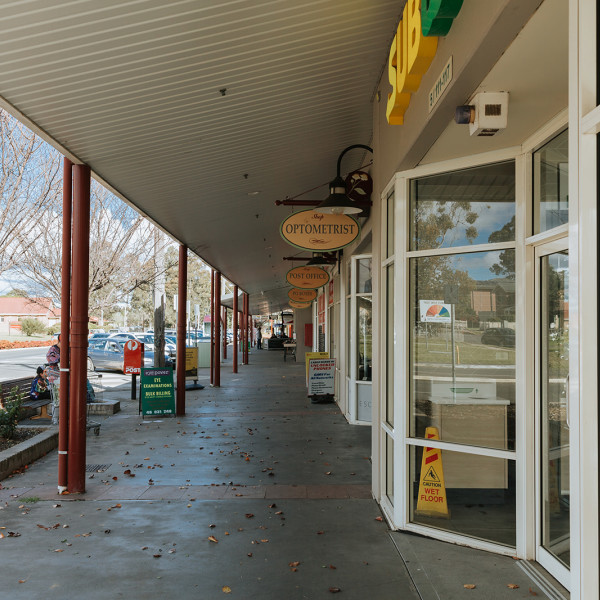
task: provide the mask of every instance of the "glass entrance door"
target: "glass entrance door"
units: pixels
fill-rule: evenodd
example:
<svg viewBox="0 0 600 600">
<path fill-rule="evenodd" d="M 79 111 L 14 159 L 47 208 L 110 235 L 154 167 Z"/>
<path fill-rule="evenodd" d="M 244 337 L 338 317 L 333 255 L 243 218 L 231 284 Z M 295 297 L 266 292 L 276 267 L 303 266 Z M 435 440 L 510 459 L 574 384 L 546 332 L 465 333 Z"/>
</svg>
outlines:
<svg viewBox="0 0 600 600">
<path fill-rule="evenodd" d="M 539 301 L 539 342 L 538 363 L 539 367 L 538 404 L 539 427 L 538 446 L 539 483 L 538 506 L 538 561 L 564 585 L 568 585 L 570 562 L 570 483 L 569 460 L 570 456 L 569 433 L 569 298 L 568 293 L 569 263 L 566 239 L 546 245 L 536 251 L 538 263 Z"/>
</svg>

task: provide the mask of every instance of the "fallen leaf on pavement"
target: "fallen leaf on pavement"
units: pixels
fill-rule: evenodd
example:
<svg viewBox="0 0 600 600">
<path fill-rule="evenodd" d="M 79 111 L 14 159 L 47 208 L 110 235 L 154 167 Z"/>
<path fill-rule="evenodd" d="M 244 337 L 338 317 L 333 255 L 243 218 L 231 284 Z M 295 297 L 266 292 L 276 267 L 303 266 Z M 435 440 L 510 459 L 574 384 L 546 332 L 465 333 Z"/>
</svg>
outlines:
<svg viewBox="0 0 600 600">
<path fill-rule="evenodd" d="M 226 593 L 231 593 L 232 590 L 231 589 L 229 586 L 223 586 L 222 589 L 223 592 Z"/>
<path fill-rule="evenodd" d="M 216 539 L 214 536 L 210 536 L 209 535 L 208 540 L 214 543 L 218 543 L 217 537 Z"/>
<path fill-rule="evenodd" d="M 246 518 L 250 518 L 254 517 L 254 514 L 250 513 L 246 513 L 245 516 Z"/>
<path fill-rule="evenodd" d="M 465 584 L 463 587 L 467 589 L 475 589 L 476 587 L 476 585 L 474 584 Z"/>
<path fill-rule="evenodd" d="M 375 520 L 381 522 L 383 521 L 383 517 L 379 516 L 375 518 Z"/>
<path fill-rule="evenodd" d="M 533 590 L 531 589 L 533 588 L 529 588 L 529 591 L 530 595 L 535 596 L 539 595 Z"/>
<path fill-rule="evenodd" d="M 515 584 L 507 584 L 507 587 L 510 589 L 518 589 L 519 587 L 519 585 Z"/>
<path fill-rule="evenodd" d="M 290 562 L 289 565 L 291 567 L 296 567 L 300 565 L 301 564 L 300 561 L 293 561 L 295 562 Z"/>
<path fill-rule="evenodd" d="M 337 593 L 341 592 L 341 589 L 337 587 L 330 587 L 329 590 L 330 593 Z"/>
</svg>

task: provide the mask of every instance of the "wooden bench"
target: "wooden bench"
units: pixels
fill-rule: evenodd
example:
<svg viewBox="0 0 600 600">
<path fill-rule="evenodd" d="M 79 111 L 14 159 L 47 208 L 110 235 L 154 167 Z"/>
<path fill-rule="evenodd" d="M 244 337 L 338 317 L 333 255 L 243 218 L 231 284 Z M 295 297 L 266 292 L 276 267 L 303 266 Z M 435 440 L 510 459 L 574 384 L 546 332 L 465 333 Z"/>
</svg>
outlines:
<svg viewBox="0 0 600 600">
<path fill-rule="evenodd" d="M 283 346 L 284 350 L 284 354 L 283 357 L 285 362 L 287 357 L 288 354 L 294 357 L 294 361 L 296 361 L 296 344 L 294 343 L 284 343 Z"/>
<path fill-rule="evenodd" d="M 18 391 L 23 397 L 22 409 L 41 409 L 40 415 L 32 417 L 34 419 L 44 418 L 49 420 L 51 418 L 47 411 L 47 405 L 51 403 L 52 399 L 45 399 L 37 400 L 30 397 L 30 393 L 33 377 L 24 377 L 0 382 L 0 406 L 9 398 L 12 390 L 16 387 Z"/>
</svg>

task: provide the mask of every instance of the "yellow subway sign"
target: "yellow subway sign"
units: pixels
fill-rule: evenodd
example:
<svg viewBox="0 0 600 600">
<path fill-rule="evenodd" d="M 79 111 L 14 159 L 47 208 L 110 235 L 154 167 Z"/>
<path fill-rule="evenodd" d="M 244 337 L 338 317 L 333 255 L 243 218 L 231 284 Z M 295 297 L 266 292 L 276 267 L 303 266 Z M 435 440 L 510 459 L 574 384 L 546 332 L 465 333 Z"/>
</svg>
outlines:
<svg viewBox="0 0 600 600">
<path fill-rule="evenodd" d="M 427 72 L 436 53 L 438 40 L 436 36 L 445 35 L 449 30 L 462 5 L 462 0 L 408 0 L 405 6 L 402 19 L 399 24 L 390 49 L 388 64 L 388 75 L 392 90 L 388 97 L 386 117 L 389 124 L 401 126 L 404 122 L 404 115 L 410 103 L 411 95 L 419 89 L 423 75 Z"/>
</svg>

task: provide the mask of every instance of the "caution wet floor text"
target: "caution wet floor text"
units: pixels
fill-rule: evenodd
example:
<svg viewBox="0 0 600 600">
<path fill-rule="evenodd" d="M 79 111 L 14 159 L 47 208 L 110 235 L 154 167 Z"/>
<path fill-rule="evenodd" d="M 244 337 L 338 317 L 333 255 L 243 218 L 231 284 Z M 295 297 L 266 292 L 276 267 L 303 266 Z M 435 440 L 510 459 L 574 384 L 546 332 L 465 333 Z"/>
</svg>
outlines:
<svg viewBox="0 0 600 600">
<path fill-rule="evenodd" d="M 442 455 L 441 450 L 435 448 L 425 447 L 423 453 L 418 496 L 416 513 L 423 516 L 448 518 L 449 515 L 442 462 Z M 427 427 L 425 437 L 428 439 L 439 440 L 439 433 L 437 428 L 431 427 Z"/>
</svg>

